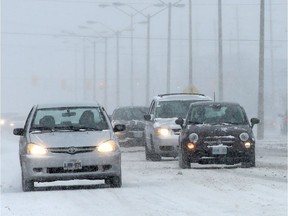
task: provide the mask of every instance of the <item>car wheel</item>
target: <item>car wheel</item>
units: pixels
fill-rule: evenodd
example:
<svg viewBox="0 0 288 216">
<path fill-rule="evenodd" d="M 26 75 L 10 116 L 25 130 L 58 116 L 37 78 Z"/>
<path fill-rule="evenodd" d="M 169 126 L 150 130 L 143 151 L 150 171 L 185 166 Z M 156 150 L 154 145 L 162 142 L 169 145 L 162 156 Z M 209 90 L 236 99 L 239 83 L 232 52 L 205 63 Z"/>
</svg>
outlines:
<svg viewBox="0 0 288 216">
<path fill-rule="evenodd" d="M 153 141 L 153 137 L 154 136 L 150 135 L 151 141 L 151 146 L 150 159 L 153 161 L 161 161 L 161 155 L 160 155 L 155 152 L 155 147 Z"/>
<path fill-rule="evenodd" d="M 255 159 L 255 153 L 254 155 L 250 157 L 250 159 L 241 163 L 241 167 L 243 168 L 247 168 L 254 167 L 256 166 Z"/>
<path fill-rule="evenodd" d="M 184 169 L 191 168 L 191 164 L 189 159 L 183 151 L 181 150 L 179 153 L 179 157 L 178 159 L 179 163 L 179 167 L 182 169 Z"/>
<path fill-rule="evenodd" d="M 146 160 L 150 160 L 151 158 L 151 154 L 146 144 L 145 145 L 145 156 Z"/>
<path fill-rule="evenodd" d="M 105 180 L 105 184 L 109 184 L 111 187 L 116 188 L 120 188 L 122 185 L 122 179 L 121 174 L 120 176 L 116 176 L 110 177 L 106 179 Z"/>
<path fill-rule="evenodd" d="M 22 179 L 22 189 L 24 192 L 33 191 L 34 191 L 34 181 L 32 180 L 26 180 L 23 176 Z"/>
</svg>

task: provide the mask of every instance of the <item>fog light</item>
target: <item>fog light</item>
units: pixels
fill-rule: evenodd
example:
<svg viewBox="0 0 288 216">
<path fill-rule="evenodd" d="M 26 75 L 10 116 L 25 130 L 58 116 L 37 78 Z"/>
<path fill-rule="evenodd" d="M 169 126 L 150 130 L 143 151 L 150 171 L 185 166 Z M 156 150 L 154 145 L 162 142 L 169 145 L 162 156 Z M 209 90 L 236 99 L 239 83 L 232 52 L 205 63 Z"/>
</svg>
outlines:
<svg viewBox="0 0 288 216">
<path fill-rule="evenodd" d="M 251 147 L 251 143 L 249 142 L 247 142 L 243 145 L 245 145 L 245 148 L 250 148 Z"/>
<path fill-rule="evenodd" d="M 187 146 L 189 150 L 193 150 L 195 147 L 196 146 L 192 143 L 188 143 Z"/>
</svg>

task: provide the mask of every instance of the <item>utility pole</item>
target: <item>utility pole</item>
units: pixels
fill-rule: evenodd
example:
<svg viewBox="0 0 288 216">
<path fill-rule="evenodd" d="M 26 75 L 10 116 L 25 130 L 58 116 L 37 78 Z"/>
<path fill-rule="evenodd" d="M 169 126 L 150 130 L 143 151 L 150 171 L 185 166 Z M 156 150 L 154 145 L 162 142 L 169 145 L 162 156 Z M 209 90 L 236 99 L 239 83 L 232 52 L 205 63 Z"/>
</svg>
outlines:
<svg viewBox="0 0 288 216">
<path fill-rule="evenodd" d="M 86 50 L 85 37 L 83 37 L 83 99 L 85 100 L 87 99 L 86 94 Z"/>
<path fill-rule="evenodd" d="M 150 83 L 150 14 L 148 14 L 147 17 L 147 46 L 146 53 L 147 51 L 146 56 L 146 105 L 150 104 L 149 103 L 149 99 Z"/>
<path fill-rule="evenodd" d="M 93 100 L 96 101 L 96 70 L 97 72 L 96 68 L 96 64 L 97 66 L 96 61 L 96 41 L 93 41 L 93 59 L 94 57 L 93 64 Z"/>
<path fill-rule="evenodd" d="M 192 4 L 191 0 L 189 0 L 189 74 L 188 78 L 189 76 L 189 81 L 188 85 L 189 87 L 193 87 L 193 65 L 192 60 L 193 62 L 192 51 Z"/>
<path fill-rule="evenodd" d="M 104 78 L 105 82 L 103 83 L 105 83 L 104 94 L 104 106 L 107 107 L 107 96 L 108 80 L 108 70 L 107 66 L 108 64 L 107 60 L 108 52 L 108 38 L 106 37 L 104 38 L 105 42 L 105 52 L 104 56 L 105 54 L 104 61 Z"/>
<path fill-rule="evenodd" d="M 119 68 L 119 33 L 117 30 L 116 35 L 116 105 L 119 106 L 119 96 L 120 92 L 119 92 L 120 90 L 119 85 L 120 81 Z"/>
<path fill-rule="evenodd" d="M 167 43 L 168 41 L 167 46 L 167 74 L 166 78 L 167 86 L 166 84 L 167 93 L 170 93 L 170 84 L 171 68 L 171 9 L 172 5 L 170 2 L 168 5 L 168 34 Z"/>
<path fill-rule="evenodd" d="M 222 0 L 218 0 L 218 71 L 219 75 L 218 79 L 219 97 L 219 101 L 223 101 L 223 54 L 222 37 Z"/>
<path fill-rule="evenodd" d="M 260 119 L 260 123 L 257 127 L 257 138 L 259 139 L 263 139 L 264 137 L 264 31 L 264 8 L 265 10 L 264 3 L 265 5 L 264 0 L 261 0 L 260 7 L 260 29 L 259 50 L 259 71 L 258 90 L 258 118 Z"/>
</svg>

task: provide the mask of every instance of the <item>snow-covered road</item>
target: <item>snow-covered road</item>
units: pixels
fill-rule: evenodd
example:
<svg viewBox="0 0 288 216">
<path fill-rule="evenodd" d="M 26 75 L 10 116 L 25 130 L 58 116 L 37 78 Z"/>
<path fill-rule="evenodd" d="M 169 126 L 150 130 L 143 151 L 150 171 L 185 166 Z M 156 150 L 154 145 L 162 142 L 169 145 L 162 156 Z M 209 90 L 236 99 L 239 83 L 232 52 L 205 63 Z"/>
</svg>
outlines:
<svg viewBox="0 0 288 216">
<path fill-rule="evenodd" d="M 179 216 L 190 215 L 203 216 L 207 215 L 226 216 L 287 216 L 287 140 L 270 140 L 258 141 L 256 159 L 257 167 L 245 169 L 234 166 L 227 167 L 195 165 L 192 169 L 182 170 L 178 168 L 178 161 L 174 159 L 168 159 L 158 162 L 145 161 L 144 148 L 139 147 L 123 149 L 122 159 L 123 187 L 116 189 L 106 187 L 102 184 L 92 185 L 93 181 L 79 181 L 48 183 L 37 184 L 40 188 L 34 192 L 22 192 L 21 186 L 20 167 L 18 157 L 18 138 L 2 130 L 1 141 L 1 216 L 50 216 L 54 215 L 61 216 L 95 216 L 99 215 L 110 216 Z M 77 185 L 86 184 L 84 188 Z M 69 184 L 73 186 L 67 188 Z"/>
</svg>

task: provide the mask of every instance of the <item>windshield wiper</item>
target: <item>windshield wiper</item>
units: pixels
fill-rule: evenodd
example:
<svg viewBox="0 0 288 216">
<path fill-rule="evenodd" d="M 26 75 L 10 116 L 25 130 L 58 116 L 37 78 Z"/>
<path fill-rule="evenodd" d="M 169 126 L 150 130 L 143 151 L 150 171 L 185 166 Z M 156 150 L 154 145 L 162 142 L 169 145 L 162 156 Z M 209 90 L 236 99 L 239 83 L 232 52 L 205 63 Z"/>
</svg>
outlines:
<svg viewBox="0 0 288 216">
<path fill-rule="evenodd" d="M 47 127 L 32 127 L 34 128 L 30 128 L 30 132 L 35 133 L 52 132 L 55 130 L 53 128 Z"/>
<path fill-rule="evenodd" d="M 193 121 L 188 121 L 189 124 L 203 124 L 203 122 Z"/>
<path fill-rule="evenodd" d="M 233 122 L 222 122 L 222 124 L 226 124 L 235 125 L 239 125 L 239 123 Z"/>
<path fill-rule="evenodd" d="M 78 127 L 80 128 L 76 128 L 80 131 L 101 131 L 103 130 L 98 128 L 92 127 Z"/>
</svg>

